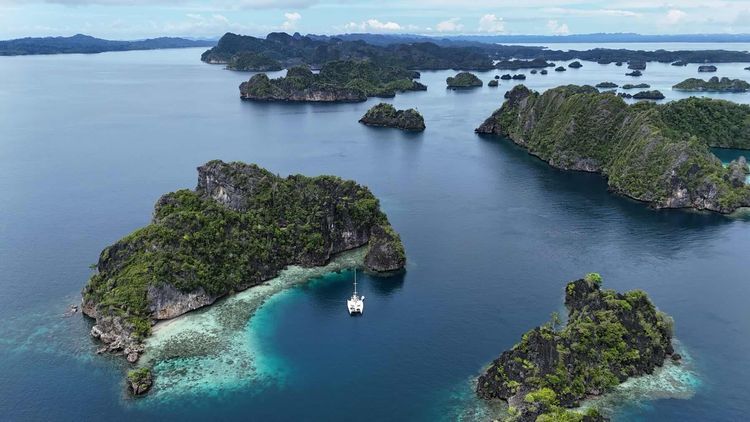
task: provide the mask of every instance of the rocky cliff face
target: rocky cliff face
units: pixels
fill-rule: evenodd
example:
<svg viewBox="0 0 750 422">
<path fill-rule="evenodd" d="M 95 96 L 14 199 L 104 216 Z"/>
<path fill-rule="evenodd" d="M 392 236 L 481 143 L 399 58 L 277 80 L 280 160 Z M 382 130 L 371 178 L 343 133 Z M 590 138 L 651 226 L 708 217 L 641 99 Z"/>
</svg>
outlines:
<svg viewBox="0 0 750 422">
<path fill-rule="evenodd" d="M 101 252 L 97 272 L 83 290 L 83 312 L 97 321 L 90 334 L 108 345 L 100 351 L 122 353 L 133 363 L 144 349 L 140 341 L 148 335 L 153 321 L 172 318 L 210 304 L 226 294 L 251 287 L 276 276 L 286 265 L 318 266 L 327 263 L 333 255 L 356 247 L 370 246 L 365 261 L 366 270 L 377 273 L 401 270 L 405 264 L 404 250 L 399 237 L 380 210 L 377 199 L 363 186 L 331 176 L 310 178 L 298 175 L 282 178 L 254 165 L 213 161 L 198 168 L 198 184 L 195 191 L 180 191 L 164 195 L 156 204 L 152 224 L 122 239 Z"/>
<path fill-rule="evenodd" d="M 366 114 L 358 122 L 368 125 L 373 126 L 391 127 L 409 131 L 423 131 L 425 127 L 424 119 L 420 113 L 414 109 L 400 110 L 395 109 L 391 104 L 381 103 L 368 110 Z"/>
<path fill-rule="evenodd" d="M 672 353 L 672 319 L 657 310 L 642 291 L 633 291 L 623 294 L 600 289 L 601 279 L 597 274 L 590 274 L 585 278 L 571 282 L 566 286 L 565 304 L 568 310 L 568 320 L 564 328 L 558 319 L 527 332 L 519 343 L 501 354 L 478 379 L 477 394 L 484 399 L 498 398 L 505 400 L 519 411 L 521 421 L 534 421 L 540 414 L 561 412 L 561 409 L 577 406 L 580 400 L 588 396 L 603 394 L 630 377 L 653 373 Z"/>
<path fill-rule="evenodd" d="M 647 203 L 656 208 L 694 208 L 729 213 L 740 207 L 750 205 L 750 187 L 730 184 L 726 176 L 728 172 L 711 152 L 709 146 L 725 144 L 724 137 L 731 136 L 744 140 L 749 113 L 742 106 L 695 98 L 662 105 L 648 104 L 628 105 L 612 93 L 598 93 L 594 87 L 567 86 L 555 88 L 540 94 L 519 85 L 506 94 L 506 103 L 476 129 L 477 133 L 506 136 L 551 165 L 562 169 L 603 173 L 607 177 L 611 190 Z M 725 114 L 733 119 L 725 126 L 704 116 L 703 109 L 730 110 Z"/>
</svg>

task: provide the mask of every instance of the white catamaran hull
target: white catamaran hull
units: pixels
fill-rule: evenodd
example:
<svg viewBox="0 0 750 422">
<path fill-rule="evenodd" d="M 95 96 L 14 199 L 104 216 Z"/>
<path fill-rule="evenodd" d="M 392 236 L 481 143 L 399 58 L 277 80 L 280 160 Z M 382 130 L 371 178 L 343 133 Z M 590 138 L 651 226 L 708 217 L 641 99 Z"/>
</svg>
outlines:
<svg viewBox="0 0 750 422">
<path fill-rule="evenodd" d="M 354 298 L 347 300 L 347 307 L 350 315 L 359 314 L 363 314 L 364 304 L 364 297 L 360 298 Z"/>
</svg>

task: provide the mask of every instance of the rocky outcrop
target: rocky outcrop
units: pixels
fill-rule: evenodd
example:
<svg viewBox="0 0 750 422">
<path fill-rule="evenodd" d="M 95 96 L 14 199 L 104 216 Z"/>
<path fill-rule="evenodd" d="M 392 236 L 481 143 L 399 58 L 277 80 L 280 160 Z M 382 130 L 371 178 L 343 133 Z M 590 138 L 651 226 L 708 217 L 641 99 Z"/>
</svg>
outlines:
<svg viewBox="0 0 750 422">
<path fill-rule="evenodd" d="M 498 87 L 499 85 L 498 80 L 494 79 L 488 82 L 488 87 Z"/>
<path fill-rule="evenodd" d="M 405 255 L 400 239 L 380 209 L 378 201 L 365 186 L 331 176 L 307 177 L 299 175 L 282 178 L 254 165 L 211 161 L 198 168 L 198 183 L 195 191 L 184 190 L 164 195 L 157 203 L 151 224 L 129 235 L 102 251 L 95 274 L 83 290 L 83 313 L 97 320 L 90 334 L 105 344 L 99 351 L 121 354 L 134 363 L 143 351 L 143 339 L 148 336 L 154 321 L 172 318 L 211 304 L 220 297 L 257 285 L 276 276 L 287 265 L 318 266 L 328 263 L 334 254 L 360 247 L 369 247 L 364 261 L 366 270 L 376 273 L 398 271 L 405 266 Z"/>
<path fill-rule="evenodd" d="M 642 72 L 639 70 L 635 70 L 631 72 L 624 74 L 627 76 L 638 77 L 642 76 Z"/>
<path fill-rule="evenodd" d="M 144 367 L 129 371 L 127 377 L 128 389 L 131 394 L 135 396 L 139 396 L 148 392 L 151 388 L 153 384 L 153 374 L 149 368 Z"/>
<path fill-rule="evenodd" d="M 604 173 L 612 191 L 646 202 L 656 208 L 692 208 L 727 213 L 750 204 L 750 188 L 728 182 L 728 171 L 711 152 L 708 146 L 743 147 L 750 145 L 750 107 L 722 101 L 692 98 L 662 105 L 630 106 L 611 93 L 599 93 L 594 87 L 568 86 L 555 88 L 540 94 L 518 85 L 506 94 L 507 99 L 501 108 L 476 129 L 476 133 L 506 136 L 552 166 L 562 169 Z M 726 121 L 718 121 L 710 116 L 723 115 Z"/>
<path fill-rule="evenodd" d="M 572 61 L 568 66 L 568 68 L 578 69 L 579 68 L 583 67 L 583 65 L 578 61 Z"/>
<path fill-rule="evenodd" d="M 606 89 L 618 88 L 617 87 L 619 86 L 615 83 L 611 82 L 602 82 L 594 86 L 597 88 Z"/>
<path fill-rule="evenodd" d="M 484 84 L 477 76 L 472 73 L 468 72 L 460 72 L 454 76 L 446 78 L 446 84 L 449 89 L 460 89 L 480 87 Z"/>
<path fill-rule="evenodd" d="M 101 315 L 86 313 L 89 317 L 96 318 L 96 323 L 89 332 L 92 337 L 101 341 L 104 345 L 97 350 L 97 354 L 106 353 L 118 354 L 126 358 L 128 362 L 133 363 L 137 362 L 144 349 L 141 337 L 135 335 L 135 327 L 124 318 L 118 315 Z"/>
<path fill-rule="evenodd" d="M 423 131 L 425 127 L 424 119 L 420 113 L 414 109 L 398 110 L 390 104 L 385 103 L 381 103 L 370 108 L 367 112 L 358 122 L 372 126 L 376 126 L 396 128 L 409 131 Z"/>
<path fill-rule="evenodd" d="M 365 266 L 371 271 L 385 273 L 399 271 L 404 268 L 406 258 L 403 246 L 397 233 L 396 234 L 390 226 L 375 226 L 371 231 L 371 236 L 369 242 L 369 251 L 365 258 Z"/>
<path fill-rule="evenodd" d="M 564 413 L 564 409 L 577 406 L 583 398 L 604 394 L 629 378 L 651 373 L 673 353 L 671 341 L 673 323 L 670 317 L 658 311 L 643 291 L 633 291 L 623 294 L 608 290 L 601 290 L 601 277 L 593 272 L 582 279 L 568 283 L 565 292 L 565 302 L 568 312 L 567 322 L 564 326 L 556 314 L 551 321 L 524 334 L 520 342 L 500 355 L 478 379 L 476 392 L 482 399 L 503 399 L 518 411 L 517 421 L 535 421 L 542 413 L 553 416 Z M 601 420 L 601 416 L 589 415 L 594 420 Z"/>
</svg>

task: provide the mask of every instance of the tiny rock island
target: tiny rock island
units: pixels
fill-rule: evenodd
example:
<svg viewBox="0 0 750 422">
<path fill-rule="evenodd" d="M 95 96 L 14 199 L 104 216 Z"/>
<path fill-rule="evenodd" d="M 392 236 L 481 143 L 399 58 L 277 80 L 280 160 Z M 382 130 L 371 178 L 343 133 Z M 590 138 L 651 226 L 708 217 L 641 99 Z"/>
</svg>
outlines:
<svg viewBox="0 0 750 422">
<path fill-rule="evenodd" d="M 674 353 L 672 344 L 673 324 L 672 318 L 657 310 L 643 291 L 635 290 L 624 294 L 601 289 L 602 277 L 592 272 L 584 278 L 568 283 L 565 292 L 565 302 L 568 312 L 568 322 L 563 326 L 558 315 L 554 313 L 551 321 L 524 334 L 520 342 L 501 354 L 478 379 L 476 390 L 479 397 L 485 399 L 502 399 L 510 404 L 513 421 L 596 421 L 604 419 L 593 409 L 584 414 L 566 410 L 577 406 L 586 397 L 604 394 L 630 377 L 650 374 Z"/>
<path fill-rule="evenodd" d="M 595 85 L 595 87 L 599 88 L 606 89 L 618 88 L 618 84 L 612 82 L 606 81 L 607 82 L 602 82 Z"/>
<path fill-rule="evenodd" d="M 714 76 L 708 80 L 705 80 L 697 78 L 689 78 L 673 86 L 673 89 L 677 90 L 693 92 L 747 92 L 750 88 L 750 83 L 740 79 L 732 79 L 725 77 L 719 78 Z"/>
<path fill-rule="evenodd" d="M 460 72 L 453 77 L 449 77 L 446 79 L 447 87 L 450 89 L 462 89 L 469 88 L 480 87 L 484 84 L 477 76 L 472 73 L 468 72 Z"/>
<path fill-rule="evenodd" d="M 641 83 L 637 84 L 624 84 L 621 88 L 627 90 L 634 89 L 646 89 L 650 88 L 650 85 L 646 83 Z"/>
<path fill-rule="evenodd" d="M 239 88 L 241 98 L 247 100 L 293 102 L 363 102 L 369 97 L 393 97 L 398 92 L 427 90 L 426 86 L 414 80 L 419 77 L 419 73 L 401 68 L 381 65 L 368 61 L 336 61 L 325 64 L 317 75 L 304 65 L 290 68 L 285 77 L 271 79 L 265 74 L 256 74 L 248 81 L 241 84 Z"/>
<path fill-rule="evenodd" d="M 283 178 L 257 166 L 237 162 L 227 163 L 218 160 L 209 162 L 198 168 L 198 184 L 195 190 L 181 190 L 163 195 L 156 204 L 151 224 L 135 231 L 102 251 L 94 274 L 83 290 L 83 313 L 97 320 L 90 333 L 105 344 L 102 351 L 125 355 L 130 362 L 137 361 L 144 348 L 143 343 L 155 321 L 169 319 L 211 304 L 223 296 L 255 286 L 274 277 L 289 264 L 310 267 L 325 265 L 337 253 L 366 246 L 365 269 L 375 273 L 386 273 L 404 269 L 406 259 L 401 240 L 380 208 L 378 199 L 364 186 L 332 176 L 307 177 L 298 174 Z"/>
<path fill-rule="evenodd" d="M 385 103 L 381 103 L 370 108 L 367 112 L 358 122 L 372 126 L 390 127 L 410 131 L 421 131 L 425 130 L 425 125 L 423 116 L 416 109 L 398 110 L 390 104 Z"/>
<path fill-rule="evenodd" d="M 610 190 L 647 203 L 656 208 L 691 208 L 730 213 L 741 207 L 750 206 L 750 187 L 722 165 L 721 161 L 711 152 L 710 147 L 750 149 L 750 106 L 703 98 L 691 98 L 664 104 L 645 102 L 629 105 L 613 93 L 600 93 L 595 87 L 569 85 L 551 89 L 541 94 L 520 85 L 507 92 L 505 104 L 476 129 L 476 133 L 506 136 L 552 166 L 563 169 L 602 173 L 607 178 Z"/>
<path fill-rule="evenodd" d="M 637 93 L 632 96 L 633 99 L 644 100 L 660 100 L 665 99 L 664 95 L 661 91 L 657 90 L 649 90 L 647 91 L 642 91 Z"/>
</svg>

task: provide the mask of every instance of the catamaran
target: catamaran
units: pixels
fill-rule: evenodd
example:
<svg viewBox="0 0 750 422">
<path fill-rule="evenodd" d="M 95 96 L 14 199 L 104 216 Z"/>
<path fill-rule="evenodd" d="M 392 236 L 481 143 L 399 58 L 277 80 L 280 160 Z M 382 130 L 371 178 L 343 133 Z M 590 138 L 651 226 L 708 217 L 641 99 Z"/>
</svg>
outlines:
<svg viewBox="0 0 750 422">
<path fill-rule="evenodd" d="M 356 269 L 354 271 L 354 292 L 350 299 L 347 300 L 347 307 L 350 315 L 361 314 L 363 313 L 364 305 L 364 296 L 359 296 L 357 292 Z"/>
</svg>

